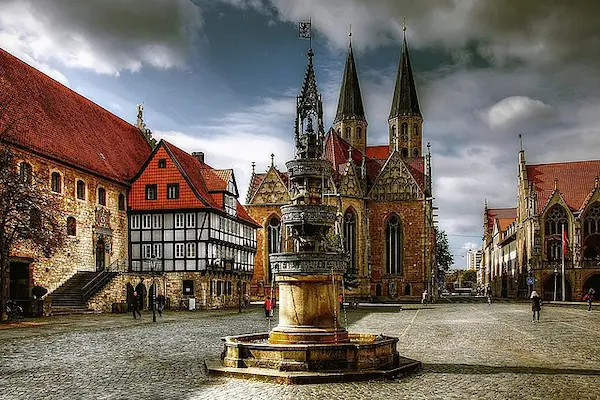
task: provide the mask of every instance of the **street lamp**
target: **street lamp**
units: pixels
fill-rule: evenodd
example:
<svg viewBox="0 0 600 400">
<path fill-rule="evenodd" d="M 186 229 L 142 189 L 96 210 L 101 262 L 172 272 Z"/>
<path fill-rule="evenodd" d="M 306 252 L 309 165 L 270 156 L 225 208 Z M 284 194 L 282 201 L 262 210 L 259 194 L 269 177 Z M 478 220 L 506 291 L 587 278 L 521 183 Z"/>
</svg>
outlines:
<svg viewBox="0 0 600 400">
<path fill-rule="evenodd" d="M 155 254 L 150 261 L 150 267 L 152 279 L 152 304 L 153 318 L 153 322 L 156 322 L 156 295 L 157 287 L 155 281 L 155 273 L 154 273 L 156 261 L 157 259 Z"/>
<path fill-rule="evenodd" d="M 554 278 L 555 276 L 554 283 L 554 293 L 553 300 L 556 301 L 557 289 L 557 279 L 558 271 L 556 267 L 554 269 Z"/>
</svg>

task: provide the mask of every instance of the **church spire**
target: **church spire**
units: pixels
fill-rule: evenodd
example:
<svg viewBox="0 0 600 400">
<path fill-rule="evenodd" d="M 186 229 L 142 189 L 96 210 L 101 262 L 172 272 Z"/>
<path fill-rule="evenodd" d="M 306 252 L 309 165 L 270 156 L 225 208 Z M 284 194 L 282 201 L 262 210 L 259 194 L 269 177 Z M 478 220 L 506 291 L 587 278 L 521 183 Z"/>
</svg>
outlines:
<svg viewBox="0 0 600 400">
<path fill-rule="evenodd" d="M 333 122 L 335 129 L 341 137 L 345 139 L 349 144 L 363 153 L 366 151 L 366 131 L 367 125 L 357 71 L 354 58 L 350 32 L 350 38 L 348 52 L 344 72 L 342 79 L 336 116 Z"/>
<path fill-rule="evenodd" d="M 390 152 L 393 148 L 392 141 L 393 137 L 397 134 L 400 139 L 400 152 L 403 157 L 417 157 L 421 156 L 422 139 L 422 124 L 423 120 L 418 101 L 416 88 L 413 76 L 406 37 L 406 25 L 403 28 L 404 33 L 402 51 L 398 68 L 394 93 L 388 122 L 389 124 Z"/>
<path fill-rule="evenodd" d="M 410 60 L 407 42 L 405 34 L 404 34 L 402 51 L 399 68 L 397 74 L 393 100 L 389 118 L 404 116 L 417 116 L 422 117 L 418 101 Z"/>
</svg>

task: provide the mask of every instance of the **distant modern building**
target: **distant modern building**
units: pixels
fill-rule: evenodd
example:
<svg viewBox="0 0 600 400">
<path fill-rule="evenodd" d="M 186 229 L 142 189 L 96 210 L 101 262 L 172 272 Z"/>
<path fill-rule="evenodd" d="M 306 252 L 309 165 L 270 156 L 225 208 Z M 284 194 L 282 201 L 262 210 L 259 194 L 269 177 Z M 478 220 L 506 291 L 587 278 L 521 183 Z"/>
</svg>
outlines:
<svg viewBox="0 0 600 400">
<path fill-rule="evenodd" d="M 519 153 L 519 165 L 517 207 L 508 209 L 492 209 L 485 206 L 484 217 L 484 263 L 486 270 L 486 279 L 494 296 L 525 297 L 534 289 L 539 292 L 544 300 L 561 299 L 564 285 L 565 300 L 580 300 L 590 288 L 595 288 L 598 297 L 600 285 L 600 160 L 527 165 L 524 153 L 523 149 Z"/>
<path fill-rule="evenodd" d="M 482 261 L 483 251 L 482 249 L 469 249 L 467 252 L 467 256 L 466 258 L 467 262 L 466 269 L 475 271 L 477 276 L 477 286 L 483 286 L 483 276 L 481 268 Z"/>
</svg>

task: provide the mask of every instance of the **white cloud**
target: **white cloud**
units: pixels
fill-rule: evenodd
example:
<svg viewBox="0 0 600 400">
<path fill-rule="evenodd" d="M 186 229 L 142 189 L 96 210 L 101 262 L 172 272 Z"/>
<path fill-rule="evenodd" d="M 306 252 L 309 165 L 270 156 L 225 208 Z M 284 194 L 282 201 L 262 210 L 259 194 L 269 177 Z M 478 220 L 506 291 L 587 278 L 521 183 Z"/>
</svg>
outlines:
<svg viewBox="0 0 600 400">
<path fill-rule="evenodd" d="M 549 116 L 552 109 L 549 105 L 541 101 L 524 96 L 512 96 L 504 99 L 495 104 L 485 112 L 484 117 L 491 129 L 499 129 L 513 126 L 521 122 L 525 122 Z"/>
</svg>

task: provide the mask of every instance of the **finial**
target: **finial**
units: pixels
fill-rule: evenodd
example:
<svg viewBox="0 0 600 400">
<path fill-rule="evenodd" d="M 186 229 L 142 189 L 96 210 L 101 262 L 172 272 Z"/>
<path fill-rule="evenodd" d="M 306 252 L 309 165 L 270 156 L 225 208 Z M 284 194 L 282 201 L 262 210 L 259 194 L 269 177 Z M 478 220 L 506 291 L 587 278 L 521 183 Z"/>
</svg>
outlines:
<svg viewBox="0 0 600 400">
<path fill-rule="evenodd" d="M 403 20 L 403 32 L 406 32 L 406 17 L 404 17 Z"/>
<path fill-rule="evenodd" d="M 349 26 L 349 36 L 351 42 L 352 32 L 352 27 L 350 23 Z"/>
<path fill-rule="evenodd" d="M 393 137 L 394 147 L 394 151 L 398 151 L 398 138 L 397 133 L 394 133 Z"/>
<path fill-rule="evenodd" d="M 252 170 L 253 175 L 255 173 L 255 169 L 256 163 L 253 161 L 251 164 Z"/>
<path fill-rule="evenodd" d="M 271 167 L 274 167 L 274 158 L 275 156 L 273 152 L 271 155 Z"/>
<path fill-rule="evenodd" d="M 558 179 L 556 176 L 554 179 L 554 190 L 555 190 L 557 189 Z"/>
<path fill-rule="evenodd" d="M 488 203 L 487 198 L 484 198 L 484 207 L 487 211 L 488 207 Z"/>
<path fill-rule="evenodd" d="M 598 188 L 599 184 L 599 177 L 597 174 L 595 177 L 595 188 Z"/>
<path fill-rule="evenodd" d="M 520 133 L 518 136 L 519 139 L 520 151 L 523 151 L 523 145 L 522 136 Z"/>
<path fill-rule="evenodd" d="M 352 159 L 352 148 L 350 145 L 348 148 L 348 161 L 351 161 Z"/>
</svg>

